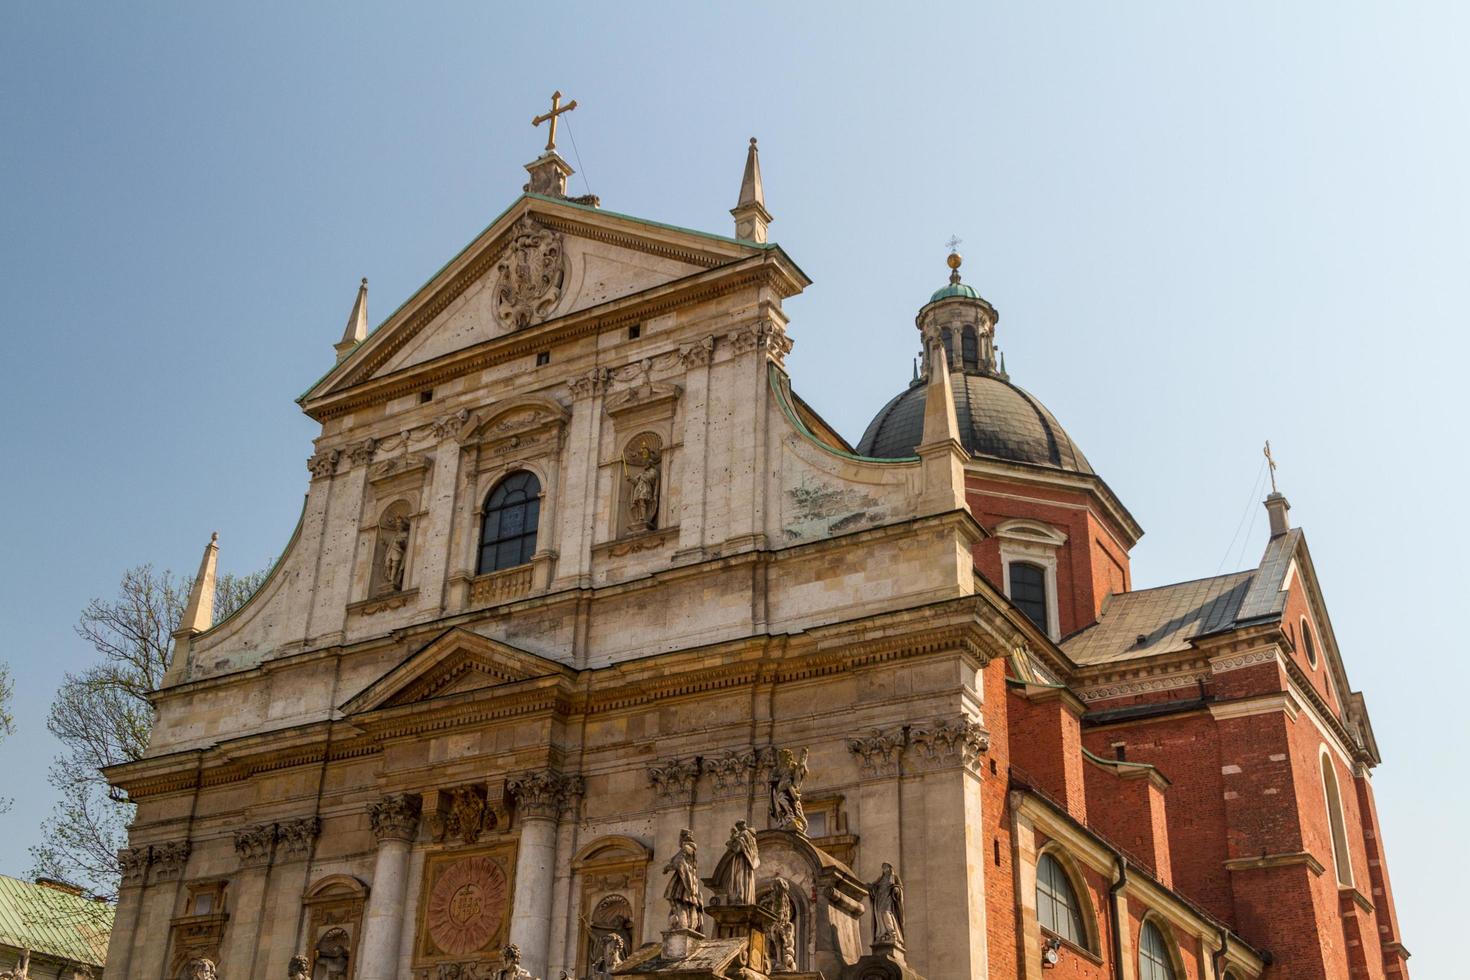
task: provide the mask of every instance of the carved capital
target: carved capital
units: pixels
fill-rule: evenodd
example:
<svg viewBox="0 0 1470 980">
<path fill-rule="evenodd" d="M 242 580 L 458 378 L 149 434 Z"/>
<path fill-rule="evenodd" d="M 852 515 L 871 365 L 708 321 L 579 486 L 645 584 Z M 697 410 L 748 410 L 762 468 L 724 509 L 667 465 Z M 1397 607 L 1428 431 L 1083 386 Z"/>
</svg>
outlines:
<svg viewBox="0 0 1470 980">
<path fill-rule="evenodd" d="M 247 827 L 234 832 L 234 844 L 241 867 L 262 865 L 270 862 L 278 835 L 278 828 L 275 823 Z"/>
<path fill-rule="evenodd" d="M 659 765 L 649 767 L 648 772 L 649 781 L 661 799 L 688 801 L 691 796 L 701 768 L 694 759 L 670 759 Z"/>
<path fill-rule="evenodd" d="M 467 409 L 461 409 L 460 411 L 437 417 L 429 424 L 435 438 L 441 440 L 451 437 L 456 437 L 471 418 L 471 412 Z"/>
<path fill-rule="evenodd" d="M 968 717 L 938 722 L 929 726 L 912 728 L 909 733 L 910 743 L 925 762 L 935 767 L 959 764 L 967 768 L 976 768 L 979 756 L 989 749 L 989 732 L 978 722 Z"/>
<path fill-rule="evenodd" d="M 377 449 L 377 441 L 371 437 L 349 445 L 347 455 L 352 465 L 364 465 L 371 462 Z"/>
<path fill-rule="evenodd" d="M 150 862 L 155 881 L 173 879 L 182 875 L 191 851 L 191 843 L 187 840 L 163 842 L 162 844 L 152 845 Z"/>
<path fill-rule="evenodd" d="M 681 348 L 679 354 L 683 366 L 687 369 L 707 365 L 712 361 L 716 341 L 715 336 L 711 335 L 698 342 Z"/>
<path fill-rule="evenodd" d="M 313 479 L 327 478 L 334 474 L 342 456 L 341 450 L 336 449 L 314 453 L 307 461 L 307 467 L 311 473 Z"/>
<path fill-rule="evenodd" d="M 861 772 L 864 777 L 891 776 L 897 773 L 900 758 L 908 742 L 908 731 L 903 728 L 884 730 L 875 728 L 868 733 L 851 737 L 847 741 L 847 748 L 857 756 Z"/>
<path fill-rule="evenodd" d="M 147 845 L 120 849 L 117 853 L 118 866 L 123 886 L 140 885 L 144 883 L 151 860 L 151 849 Z"/>
<path fill-rule="evenodd" d="M 733 751 L 716 758 L 705 758 L 701 760 L 702 773 L 713 779 L 716 792 L 722 792 L 739 789 L 747 785 L 756 768 L 757 756 L 753 749 L 742 752 Z"/>
<path fill-rule="evenodd" d="M 610 382 L 610 371 L 606 368 L 598 367 L 584 375 L 571 379 L 568 383 L 572 394 L 575 399 L 588 398 L 603 393 Z"/>
<path fill-rule="evenodd" d="M 373 832 L 380 845 L 389 840 L 411 841 L 415 838 L 422 805 L 420 797 L 408 794 L 393 794 L 369 804 L 369 814 Z"/>
<path fill-rule="evenodd" d="M 278 824 L 278 839 L 283 847 L 286 860 L 304 859 L 310 853 L 313 843 L 320 833 L 321 822 L 319 817 L 311 816 Z"/>
<path fill-rule="evenodd" d="M 753 351 L 758 351 L 781 363 L 793 346 L 783 327 L 775 319 L 765 318 L 739 328 L 729 333 L 727 338 L 733 351 L 737 356 Z"/>
<path fill-rule="evenodd" d="M 515 800 L 518 811 L 522 819 L 556 819 L 563 811 L 572 807 L 584 791 L 584 782 L 581 776 L 565 776 L 549 769 L 520 774 L 506 780 L 506 792 Z"/>
</svg>

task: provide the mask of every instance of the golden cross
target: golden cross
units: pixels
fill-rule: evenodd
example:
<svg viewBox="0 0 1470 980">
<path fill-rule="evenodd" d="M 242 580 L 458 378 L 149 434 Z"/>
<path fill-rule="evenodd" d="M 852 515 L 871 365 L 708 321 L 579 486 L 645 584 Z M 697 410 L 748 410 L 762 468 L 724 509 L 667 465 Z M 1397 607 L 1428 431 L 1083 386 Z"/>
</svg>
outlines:
<svg viewBox="0 0 1470 980">
<path fill-rule="evenodd" d="M 559 105 L 562 93 L 555 91 L 552 96 L 552 104 L 551 109 L 548 113 L 533 117 L 533 126 L 538 126 L 543 122 L 550 121 L 548 141 L 546 147 L 546 151 L 554 151 L 555 145 L 557 122 L 557 115 L 574 110 L 577 106 L 577 101 L 573 100 L 564 106 Z"/>
<path fill-rule="evenodd" d="M 1276 473 L 1277 465 L 1274 459 L 1270 445 L 1269 440 L 1266 440 L 1263 452 L 1266 459 L 1270 476 L 1273 494 L 1278 492 L 1276 480 Z"/>
</svg>

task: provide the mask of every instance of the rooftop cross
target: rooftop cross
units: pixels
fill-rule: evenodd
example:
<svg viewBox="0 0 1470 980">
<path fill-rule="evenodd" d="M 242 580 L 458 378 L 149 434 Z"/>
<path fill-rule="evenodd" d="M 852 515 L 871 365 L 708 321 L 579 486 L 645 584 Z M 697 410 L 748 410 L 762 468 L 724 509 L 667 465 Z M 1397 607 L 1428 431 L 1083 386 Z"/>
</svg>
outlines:
<svg viewBox="0 0 1470 980">
<path fill-rule="evenodd" d="M 577 106 L 577 101 L 573 100 L 564 106 L 560 104 L 562 93 L 555 91 L 552 96 L 551 111 L 533 118 L 533 126 L 538 126 L 543 122 L 550 121 L 548 140 L 546 150 L 552 152 L 555 148 L 555 144 L 557 125 L 557 118 L 560 114 L 574 110 Z"/>
<path fill-rule="evenodd" d="M 1275 494 L 1279 492 L 1277 487 L 1276 476 L 1277 465 L 1274 459 L 1270 445 L 1269 440 L 1267 440 L 1264 446 L 1263 453 L 1266 459 L 1272 487 L 1272 493 Z"/>
<path fill-rule="evenodd" d="M 960 238 L 952 235 L 946 243 L 947 248 L 952 252 L 956 251 L 958 247 L 964 241 Z"/>
</svg>

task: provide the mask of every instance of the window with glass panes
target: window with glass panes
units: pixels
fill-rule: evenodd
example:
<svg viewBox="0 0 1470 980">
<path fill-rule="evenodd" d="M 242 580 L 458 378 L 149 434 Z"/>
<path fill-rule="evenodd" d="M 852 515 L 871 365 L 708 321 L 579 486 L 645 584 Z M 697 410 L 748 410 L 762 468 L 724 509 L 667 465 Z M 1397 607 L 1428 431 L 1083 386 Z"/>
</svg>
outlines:
<svg viewBox="0 0 1470 980">
<path fill-rule="evenodd" d="M 1161 931 L 1151 922 L 1146 922 L 1143 926 L 1140 936 L 1139 969 L 1139 980 L 1175 980 L 1176 976 L 1165 939 Z"/>
<path fill-rule="evenodd" d="M 531 472 L 519 471 L 507 476 L 494 488 L 484 504 L 478 573 L 483 574 L 528 563 L 536 548 L 540 488 L 538 479 Z"/>
<path fill-rule="evenodd" d="M 1039 860 L 1037 866 L 1036 904 L 1039 924 L 1052 933 L 1074 944 L 1085 948 L 1087 944 L 1078 898 L 1060 862 L 1050 854 L 1043 854 Z"/>
<path fill-rule="evenodd" d="M 1048 620 L 1045 570 L 1041 567 L 1027 562 L 1012 562 L 1009 567 L 1010 597 L 1014 605 L 1018 608 L 1042 631 L 1048 631 Z"/>
</svg>

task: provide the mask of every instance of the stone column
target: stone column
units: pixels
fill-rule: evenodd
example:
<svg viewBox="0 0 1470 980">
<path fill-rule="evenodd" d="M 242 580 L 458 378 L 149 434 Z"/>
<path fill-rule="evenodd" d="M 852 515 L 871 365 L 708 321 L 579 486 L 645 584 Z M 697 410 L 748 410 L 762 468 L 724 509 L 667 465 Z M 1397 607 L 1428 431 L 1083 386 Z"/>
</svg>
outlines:
<svg viewBox="0 0 1470 980">
<path fill-rule="evenodd" d="M 576 777 L 565 777 L 551 770 L 539 770 L 507 779 L 506 790 L 514 797 L 520 830 L 516 867 L 516 879 L 510 925 L 510 940 L 520 948 L 523 967 L 536 977 L 545 977 L 549 956 L 550 932 L 557 852 L 557 819 L 569 800 L 579 794 L 581 780 Z"/>
<path fill-rule="evenodd" d="M 362 980 L 397 980 L 399 948 L 404 915 L 411 845 L 417 829 L 422 800 L 416 795 L 398 794 L 386 796 L 368 807 L 372 828 L 378 842 L 378 851 L 359 952 L 359 969 L 357 976 Z"/>
</svg>

